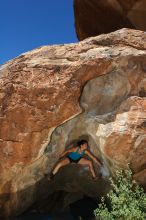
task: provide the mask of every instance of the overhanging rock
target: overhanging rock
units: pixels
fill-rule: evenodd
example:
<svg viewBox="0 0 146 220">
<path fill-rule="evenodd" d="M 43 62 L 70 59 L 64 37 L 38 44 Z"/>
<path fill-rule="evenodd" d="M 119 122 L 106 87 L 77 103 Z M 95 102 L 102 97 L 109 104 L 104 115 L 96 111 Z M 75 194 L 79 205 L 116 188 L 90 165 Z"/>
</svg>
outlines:
<svg viewBox="0 0 146 220">
<path fill-rule="evenodd" d="M 126 167 L 129 162 L 136 179 L 146 188 L 146 155 L 145 148 L 146 132 L 145 128 L 146 112 L 146 32 L 127 29 L 123 29 L 109 34 L 91 38 L 75 44 L 52 46 L 45 46 L 26 53 L 8 62 L 0 67 L 0 150 L 0 210 L 1 216 L 21 213 L 34 204 L 40 197 L 42 188 L 45 195 L 46 184 L 48 184 L 44 178 L 44 174 L 50 171 L 58 159 L 61 152 L 71 143 L 81 137 L 86 137 L 89 141 L 91 147 L 91 151 L 103 161 L 107 170 L 113 174 L 118 167 Z"/>
</svg>

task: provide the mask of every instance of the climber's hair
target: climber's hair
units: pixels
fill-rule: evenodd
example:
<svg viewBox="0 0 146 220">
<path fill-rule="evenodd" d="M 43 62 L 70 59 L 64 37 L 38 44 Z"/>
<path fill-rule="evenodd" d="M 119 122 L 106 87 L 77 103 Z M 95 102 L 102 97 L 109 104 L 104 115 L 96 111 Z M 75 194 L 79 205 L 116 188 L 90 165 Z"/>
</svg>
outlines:
<svg viewBox="0 0 146 220">
<path fill-rule="evenodd" d="M 77 143 L 77 147 L 78 145 L 79 147 L 84 144 L 87 144 L 88 146 L 88 141 L 81 139 L 83 140 L 79 140 Z"/>
</svg>

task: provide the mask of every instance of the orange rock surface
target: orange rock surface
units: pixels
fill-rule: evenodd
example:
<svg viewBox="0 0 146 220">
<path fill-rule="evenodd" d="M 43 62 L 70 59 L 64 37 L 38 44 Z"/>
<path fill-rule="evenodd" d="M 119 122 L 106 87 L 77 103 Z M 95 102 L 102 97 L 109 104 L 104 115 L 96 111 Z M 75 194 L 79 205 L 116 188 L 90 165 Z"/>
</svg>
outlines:
<svg viewBox="0 0 146 220">
<path fill-rule="evenodd" d="M 103 160 L 109 171 L 114 172 L 116 168 L 126 166 L 129 162 L 135 176 L 142 185 L 146 187 L 146 149 L 145 145 L 146 135 L 145 123 L 146 119 L 146 32 L 127 29 L 123 29 L 109 34 L 91 38 L 75 44 L 52 46 L 45 46 L 23 54 L 1 66 L 0 67 L 0 180 L 0 216 L 19 214 L 26 210 L 38 199 L 42 193 L 51 188 L 44 187 L 43 183 L 44 173 L 49 172 L 52 168 L 58 159 L 60 154 L 69 143 L 83 135 L 87 135 L 92 152 Z"/>
<path fill-rule="evenodd" d="M 88 37 L 95 36 L 105 33 L 111 33 L 109 32 L 115 31 L 122 28 L 132 28 L 146 31 L 146 1 L 144 0 L 104 0 L 74 0 L 75 25 L 77 36 L 79 40 L 82 40 Z"/>
</svg>

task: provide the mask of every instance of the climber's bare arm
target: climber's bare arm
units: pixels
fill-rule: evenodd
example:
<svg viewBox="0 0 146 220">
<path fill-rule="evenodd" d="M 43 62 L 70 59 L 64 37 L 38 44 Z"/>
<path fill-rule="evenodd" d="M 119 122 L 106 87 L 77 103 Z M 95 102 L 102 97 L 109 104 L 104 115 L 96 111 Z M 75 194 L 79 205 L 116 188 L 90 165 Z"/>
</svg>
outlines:
<svg viewBox="0 0 146 220">
<path fill-rule="evenodd" d="M 75 151 L 77 147 L 72 147 L 66 150 L 62 153 L 60 154 L 60 158 L 65 156 L 67 154 L 71 152 L 74 152 Z"/>
<path fill-rule="evenodd" d="M 102 165 L 101 161 L 94 156 L 89 150 L 86 150 L 85 153 L 87 155 L 96 163 L 100 166 Z"/>
</svg>

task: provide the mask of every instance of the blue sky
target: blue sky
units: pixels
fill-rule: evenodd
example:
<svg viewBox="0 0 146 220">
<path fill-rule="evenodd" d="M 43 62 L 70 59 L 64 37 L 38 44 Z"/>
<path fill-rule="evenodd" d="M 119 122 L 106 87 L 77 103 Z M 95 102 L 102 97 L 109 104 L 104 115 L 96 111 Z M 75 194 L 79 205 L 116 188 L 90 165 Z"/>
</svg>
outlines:
<svg viewBox="0 0 146 220">
<path fill-rule="evenodd" d="M 31 50 L 40 46 L 47 45 L 67 43 L 76 42 L 77 40 L 74 28 L 73 2 L 74 0 L 0 0 L 0 63 L 1 64 L 19 55 L 24 52 Z"/>
</svg>

